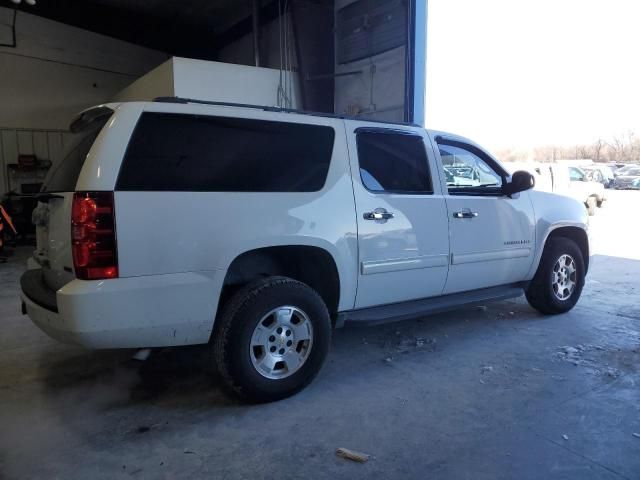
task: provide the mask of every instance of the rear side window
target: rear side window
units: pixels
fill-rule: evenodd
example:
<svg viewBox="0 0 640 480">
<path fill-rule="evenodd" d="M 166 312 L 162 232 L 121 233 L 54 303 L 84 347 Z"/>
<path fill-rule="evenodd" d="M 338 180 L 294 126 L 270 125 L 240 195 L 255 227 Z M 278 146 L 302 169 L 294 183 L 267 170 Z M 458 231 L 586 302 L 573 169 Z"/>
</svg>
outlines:
<svg viewBox="0 0 640 480">
<path fill-rule="evenodd" d="M 246 119 L 176 114 L 144 113 L 135 129 L 122 165 L 116 189 L 127 191 L 306 192 L 319 191 L 325 183 L 331 159 L 335 133 L 332 127 Z"/>
<path fill-rule="evenodd" d="M 89 152 L 98 135 L 108 120 L 109 116 L 104 116 L 88 125 L 81 131 L 75 134 L 70 143 L 66 154 L 61 162 L 50 171 L 44 182 L 42 189 L 43 192 L 74 192 L 82 168 Z"/>
<path fill-rule="evenodd" d="M 373 192 L 400 193 L 433 193 L 431 179 L 429 173 L 427 156 L 422 136 L 381 130 L 369 131 L 357 131 L 357 145 L 361 179 L 364 187 Z"/>
</svg>

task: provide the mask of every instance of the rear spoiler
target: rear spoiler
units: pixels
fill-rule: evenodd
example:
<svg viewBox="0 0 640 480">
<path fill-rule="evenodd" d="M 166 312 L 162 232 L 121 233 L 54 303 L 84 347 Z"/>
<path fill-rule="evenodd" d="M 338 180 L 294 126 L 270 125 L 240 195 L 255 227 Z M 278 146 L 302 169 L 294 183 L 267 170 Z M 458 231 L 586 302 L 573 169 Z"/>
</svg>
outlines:
<svg viewBox="0 0 640 480">
<path fill-rule="evenodd" d="M 77 115 L 70 124 L 70 131 L 73 133 L 77 133 L 85 129 L 89 125 L 95 121 L 110 116 L 114 113 L 113 109 L 103 105 L 91 108 L 84 111 Z"/>
</svg>

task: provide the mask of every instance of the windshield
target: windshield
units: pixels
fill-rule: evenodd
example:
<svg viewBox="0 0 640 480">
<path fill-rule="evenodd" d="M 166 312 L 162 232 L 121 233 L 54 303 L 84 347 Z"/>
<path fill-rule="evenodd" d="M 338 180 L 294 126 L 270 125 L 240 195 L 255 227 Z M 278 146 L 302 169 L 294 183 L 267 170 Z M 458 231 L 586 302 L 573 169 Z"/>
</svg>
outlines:
<svg viewBox="0 0 640 480">
<path fill-rule="evenodd" d="M 86 157 L 99 133 L 110 117 L 104 116 L 92 122 L 80 131 L 71 136 L 70 146 L 65 149 L 65 154 L 62 160 L 50 170 L 46 177 L 41 192 L 74 192 L 76 184 Z"/>
<path fill-rule="evenodd" d="M 640 168 L 630 168 L 632 169 L 628 169 L 622 173 L 626 176 L 640 176 Z"/>
</svg>

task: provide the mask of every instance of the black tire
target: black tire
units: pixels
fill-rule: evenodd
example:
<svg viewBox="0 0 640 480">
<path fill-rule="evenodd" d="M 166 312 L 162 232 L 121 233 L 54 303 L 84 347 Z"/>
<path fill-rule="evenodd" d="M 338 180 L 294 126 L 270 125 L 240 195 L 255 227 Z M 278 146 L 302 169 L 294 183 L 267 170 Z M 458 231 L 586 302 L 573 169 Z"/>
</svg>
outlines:
<svg viewBox="0 0 640 480">
<path fill-rule="evenodd" d="M 241 398 L 253 402 L 267 402 L 279 400 L 295 394 L 309 384 L 321 369 L 329 350 L 331 335 L 331 325 L 329 313 L 321 297 L 307 285 L 287 277 L 269 277 L 250 284 L 239 290 L 224 307 L 222 313 L 216 321 L 212 345 L 215 362 L 226 387 Z M 282 306 L 290 306 L 298 308 L 306 314 L 312 327 L 312 342 L 306 359 L 295 372 L 281 379 L 273 379 L 263 376 L 252 363 L 251 339 L 255 329 L 262 318 L 273 310 Z"/>
<path fill-rule="evenodd" d="M 589 197 L 585 205 L 586 205 L 587 211 L 589 216 L 594 216 L 596 212 L 596 201 L 594 197 Z"/>
<path fill-rule="evenodd" d="M 581 250 L 573 240 L 563 237 L 549 238 L 546 243 L 538 269 L 533 279 L 525 293 L 528 301 L 531 306 L 544 314 L 557 314 L 564 313 L 572 309 L 579 299 L 584 285 L 585 273 L 584 260 Z M 576 267 L 575 278 L 575 288 L 569 297 L 563 300 L 557 297 L 553 289 L 554 267 L 562 255 L 568 255 L 573 258 Z"/>
</svg>

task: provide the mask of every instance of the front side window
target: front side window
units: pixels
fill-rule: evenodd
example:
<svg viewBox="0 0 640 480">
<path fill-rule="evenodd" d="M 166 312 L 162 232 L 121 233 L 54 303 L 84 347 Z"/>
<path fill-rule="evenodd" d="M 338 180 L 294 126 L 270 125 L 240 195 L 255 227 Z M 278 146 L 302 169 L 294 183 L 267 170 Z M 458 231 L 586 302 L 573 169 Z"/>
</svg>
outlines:
<svg viewBox="0 0 640 480">
<path fill-rule="evenodd" d="M 433 193 L 432 185 L 428 167 L 428 161 L 422 136 L 381 130 L 357 131 L 357 145 L 361 179 L 365 188 L 376 193 L 395 193 L 428 194 Z"/>
<path fill-rule="evenodd" d="M 325 184 L 331 160 L 335 133 L 333 127 L 261 120 L 178 114 L 144 113 L 137 126 L 128 147 L 118 179 L 117 189 L 127 191 L 201 191 L 234 192 L 311 192 L 321 190 Z"/>
<path fill-rule="evenodd" d="M 502 192 L 503 179 L 501 175 L 496 172 L 488 162 L 470 148 L 466 148 L 460 145 L 453 145 L 440 143 L 438 144 L 449 193 L 454 194 L 498 194 Z"/>
<path fill-rule="evenodd" d="M 585 181 L 585 175 L 583 171 L 577 168 L 573 167 L 569 167 L 570 179 L 572 181 Z"/>
</svg>

